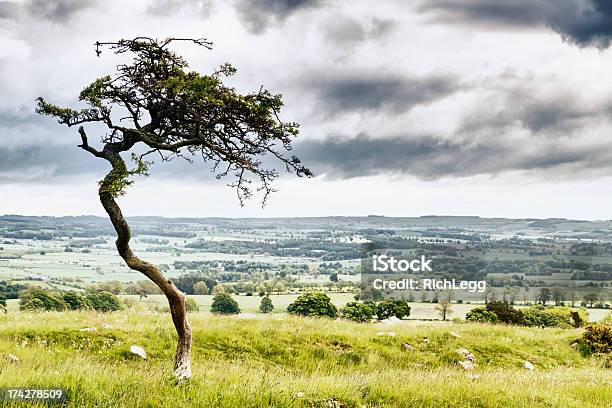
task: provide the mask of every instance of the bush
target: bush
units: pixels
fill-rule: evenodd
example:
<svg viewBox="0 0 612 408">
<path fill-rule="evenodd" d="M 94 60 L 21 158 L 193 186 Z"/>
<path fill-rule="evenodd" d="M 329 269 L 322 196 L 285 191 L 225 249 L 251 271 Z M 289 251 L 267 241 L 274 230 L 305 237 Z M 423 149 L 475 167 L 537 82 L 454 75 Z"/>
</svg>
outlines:
<svg viewBox="0 0 612 408">
<path fill-rule="evenodd" d="M 468 312 L 466 315 L 466 321 L 474 322 L 489 323 L 497 323 L 499 320 L 498 316 L 492 311 L 488 310 L 484 307 L 476 307 Z"/>
<path fill-rule="evenodd" d="M 326 294 L 319 292 L 314 292 L 301 295 L 292 303 L 287 308 L 288 313 L 303 316 L 324 316 L 334 318 L 337 316 L 337 310 L 336 306 L 332 304 L 330 299 Z"/>
<path fill-rule="evenodd" d="M 198 303 L 192 298 L 188 297 L 186 299 L 186 310 L 188 313 L 193 312 L 199 312 L 200 310 Z"/>
<path fill-rule="evenodd" d="M 64 293 L 62 297 L 64 302 L 65 302 L 70 310 L 75 310 L 88 309 L 89 307 L 85 296 L 73 291 L 69 291 Z"/>
<path fill-rule="evenodd" d="M 524 317 L 523 313 L 519 310 L 515 309 L 504 302 L 495 301 L 487 303 L 486 308 L 487 310 L 496 314 L 500 322 L 508 324 L 522 325 L 524 321 Z"/>
<path fill-rule="evenodd" d="M 588 351 L 595 353 L 608 353 L 612 352 L 612 326 L 604 324 L 592 324 L 585 327 L 585 331 L 582 336 L 582 342 Z"/>
<path fill-rule="evenodd" d="M 240 309 L 237 302 L 227 293 L 223 292 L 217 292 L 213 298 L 213 301 L 211 305 L 211 312 L 219 314 L 240 314 Z"/>
<path fill-rule="evenodd" d="M 342 318 L 358 322 L 369 322 L 372 318 L 375 313 L 375 308 L 373 308 L 368 304 L 356 302 L 348 302 L 345 306 L 340 309 L 340 315 Z"/>
<path fill-rule="evenodd" d="M 0 307 L 2 307 L 6 308 L 7 306 L 6 298 L 2 295 L 0 295 Z"/>
<path fill-rule="evenodd" d="M 52 311 L 61 311 L 66 310 L 68 306 L 61 297 L 51 292 L 38 288 L 33 288 L 25 291 L 20 294 L 20 304 L 19 306 L 20 310 L 29 310 Z"/>
<path fill-rule="evenodd" d="M 376 310 L 376 315 L 378 320 L 382 320 L 387 319 L 393 316 L 397 317 L 399 319 L 409 316 L 411 308 L 406 300 L 385 299 L 378 304 Z"/>
<path fill-rule="evenodd" d="M 93 309 L 97 311 L 104 312 L 109 312 L 119 310 L 121 306 L 119 298 L 110 292 L 102 291 L 103 292 L 90 293 L 86 295 L 86 301 L 89 306 Z"/>
<path fill-rule="evenodd" d="M 263 296 L 260 303 L 259 309 L 261 313 L 270 313 L 273 311 L 274 307 L 271 300 L 268 296 Z"/>
<path fill-rule="evenodd" d="M 527 326 L 538 327 L 561 327 L 563 328 L 578 327 L 582 326 L 588 319 L 588 315 L 584 309 L 580 309 L 576 311 L 568 307 L 556 306 L 545 307 L 541 305 L 535 305 L 524 310 L 524 320 L 523 324 Z"/>
</svg>

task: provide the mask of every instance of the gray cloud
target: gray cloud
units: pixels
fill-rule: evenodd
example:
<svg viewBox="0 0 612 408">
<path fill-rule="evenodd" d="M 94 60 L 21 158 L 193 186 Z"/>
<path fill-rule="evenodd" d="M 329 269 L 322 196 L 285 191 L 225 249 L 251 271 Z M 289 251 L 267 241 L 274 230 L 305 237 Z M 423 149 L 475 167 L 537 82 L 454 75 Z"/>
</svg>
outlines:
<svg viewBox="0 0 612 408">
<path fill-rule="evenodd" d="M 418 105 L 428 104 L 457 92 L 462 87 L 455 78 L 444 76 L 431 76 L 423 78 L 408 78 L 390 74 L 378 74 L 358 73 L 356 74 L 344 74 L 335 76 L 315 75 L 308 79 L 303 81 L 306 88 L 313 89 L 325 111 L 333 113 L 356 111 L 388 111 L 392 113 L 405 112 Z"/>
<path fill-rule="evenodd" d="M 147 7 L 147 12 L 153 15 L 163 16 L 176 14 L 180 12 L 188 11 L 190 13 L 195 13 L 205 17 L 209 17 L 212 7 L 212 0 L 155 0 Z"/>
<path fill-rule="evenodd" d="M 9 1 L 0 1 L 0 19 L 8 19 L 17 21 L 25 17 L 49 21 L 57 23 L 62 23 L 67 21 L 74 15 L 80 11 L 91 7 L 96 4 L 96 0 L 29 0 L 20 3 Z"/>
<path fill-rule="evenodd" d="M 509 1 L 487 0 L 427 0 L 420 8 L 421 12 L 432 13 L 435 19 L 447 23 L 461 23 L 511 27 L 546 26 L 558 33 L 568 42 L 581 46 L 594 46 L 600 48 L 608 48 L 612 39 L 612 3 L 608 0 L 517 0 Z"/>
<path fill-rule="evenodd" d="M 525 171 L 554 169 L 564 166 L 582 170 L 597 169 L 604 165 L 609 168 L 611 155 L 608 149 L 592 146 L 571 147 L 555 142 L 537 146 L 524 146 L 501 140 L 476 143 L 463 140 L 446 140 L 432 135 L 405 135 L 394 137 L 378 138 L 365 134 L 361 134 L 354 138 L 340 137 L 332 137 L 316 141 L 303 141 L 296 146 L 296 151 L 304 161 L 318 174 L 325 174 L 330 178 L 351 178 L 376 175 L 412 175 L 424 180 L 433 180 L 444 177 L 461 177 L 485 174 L 496 174 L 511 170 Z"/>
<path fill-rule="evenodd" d="M 329 20 L 322 24 L 322 28 L 325 32 L 325 36 L 328 42 L 337 47 L 352 47 L 371 39 L 377 39 L 381 38 L 392 31 L 396 26 L 396 22 L 391 19 L 384 19 L 374 17 L 366 21 L 362 21 L 349 17 L 334 16 L 333 21 Z"/>
<path fill-rule="evenodd" d="M 287 18 L 296 13 L 301 11 L 318 7 L 324 4 L 326 0 L 237 0 L 237 11 L 251 32 L 256 33 L 264 32 L 270 25 L 284 22 Z"/>
</svg>

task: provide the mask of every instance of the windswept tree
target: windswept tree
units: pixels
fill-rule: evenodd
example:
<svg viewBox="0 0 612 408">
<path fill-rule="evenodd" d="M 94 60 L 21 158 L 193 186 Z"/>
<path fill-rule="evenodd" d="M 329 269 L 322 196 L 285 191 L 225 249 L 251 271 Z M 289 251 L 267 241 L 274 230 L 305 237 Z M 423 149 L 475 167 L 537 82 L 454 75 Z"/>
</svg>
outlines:
<svg viewBox="0 0 612 408">
<path fill-rule="evenodd" d="M 204 39 L 171 39 L 161 40 L 139 37 L 134 39 L 123 39 L 116 42 L 95 43 L 98 57 L 104 48 L 131 57 L 127 63 L 117 66 L 117 73 L 97 79 L 82 90 L 78 99 L 86 106 L 81 109 L 60 107 L 41 98 L 37 98 L 37 113 L 56 117 L 60 124 L 70 127 L 78 126 L 81 141 L 80 148 L 97 158 L 109 162 L 111 169 L 99 183 L 99 198 L 117 233 L 116 248 L 128 267 L 142 273 L 157 285 L 168 299 L 172 319 L 178 335 L 178 341 L 174 362 L 175 375 L 179 380 L 191 378 L 190 356 L 192 337 L 190 324 L 187 319 L 185 295 L 156 266 L 137 257 L 130 247 L 130 229 L 116 200 L 132 182 L 131 176 L 139 174 L 148 175 L 151 155 L 165 162 L 179 157 L 192 163 L 195 157 L 208 163 L 217 179 L 230 178 L 229 185 L 236 190 L 240 204 L 250 197 L 254 189 L 261 192 L 263 204 L 272 191 L 271 182 L 278 177 L 280 168 L 301 177 L 313 175 L 295 156 L 287 155 L 294 137 L 298 135 L 298 124 L 282 122 L 278 115 L 283 105 L 281 97 L 262 88 L 253 93 L 241 94 L 222 82 L 237 71 L 227 63 L 208 75 L 189 71 L 186 61 L 169 48 L 176 41 L 186 41 L 211 50 L 212 44 Z M 87 124 L 98 133 L 101 124 L 107 130 L 100 138 L 100 147 L 90 144 L 86 130 Z M 274 158 L 278 166 L 268 167 L 262 164 L 267 157 Z M 134 160 L 133 169 L 128 167 L 125 154 Z"/>
</svg>

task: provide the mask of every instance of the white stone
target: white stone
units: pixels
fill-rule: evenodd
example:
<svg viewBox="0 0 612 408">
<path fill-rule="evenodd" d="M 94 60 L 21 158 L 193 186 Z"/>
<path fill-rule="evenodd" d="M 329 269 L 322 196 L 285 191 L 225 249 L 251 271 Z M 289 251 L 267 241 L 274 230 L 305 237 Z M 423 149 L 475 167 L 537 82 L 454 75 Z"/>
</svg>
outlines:
<svg viewBox="0 0 612 408">
<path fill-rule="evenodd" d="M 475 356 L 466 349 L 464 348 L 460 348 L 456 350 L 456 352 L 471 362 L 475 362 Z"/>
<path fill-rule="evenodd" d="M 475 364 L 469 361 L 460 361 L 459 364 L 460 365 L 466 370 L 471 370 L 475 368 Z"/>
<path fill-rule="evenodd" d="M 527 361 L 525 361 L 523 367 L 528 370 L 534 370 L 535 367 L 534 366 L 531 362 Z"/>
<path fill-rule="evenodd" d="M 142 347 L 134 345 L 133 344 L 130 348 L 130 352 L 141 357 L 141 358 L 146 359 L 147 357 L 146 351 Z"/>
<path fill-rule="evenodd" d="M 88 328 L 84 328 L 78 329 L 82 332 L 96 332 L 97 330 L 98 329 L 94 327 L 90 327 Z"/>
</svg>

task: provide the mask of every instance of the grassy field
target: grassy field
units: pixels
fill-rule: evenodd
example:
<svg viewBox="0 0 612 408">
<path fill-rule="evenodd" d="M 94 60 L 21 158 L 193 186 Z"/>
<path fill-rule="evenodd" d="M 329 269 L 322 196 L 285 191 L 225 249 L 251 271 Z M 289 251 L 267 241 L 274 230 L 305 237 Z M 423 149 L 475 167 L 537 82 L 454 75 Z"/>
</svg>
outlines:
<svg viewBox="0 0 612 408">
<path fill-rule="evenodd" d="M 122 311 L 110 314 L 86 312 L 38 313 L 13 312 L 0 316 L 0 387 L 63 387 L 69 391 L 69 407 L 443 407 L 603 407 L 612 400 L 612 372 L 598 359 L 581 355 L 571 344 L 580 334 L 580 330 L 542 329 L 441 322 L 407 322 L 400 325 L 367 324 L 363 325 L 340 321 L 290 317 L 280 314 L 249 319 L 192 314 L 190 318 L 194 329 L 193 380 L 186 384 L 174 385 L 171 376 L 171 361 L 175 339 L 169 316 L 155 313 Z M 454 350 L 463 346 L 475 355 L 477 368 L 466 372 L 458 364 L 462 357 Z M 148 355 L 146 361 L 127 352 L 132 344 L 146 348 Z M 21 363 L 11 363 L 5 357 L 9 353 L 21 358 Z M 534 364 L 535 371 L 522 368 L 526 360 Z M 410 344 L 415 349 L 406 351 L 402 344 Z M 80 331 L 93 326 L 97 331 Z"/>
</svg>

